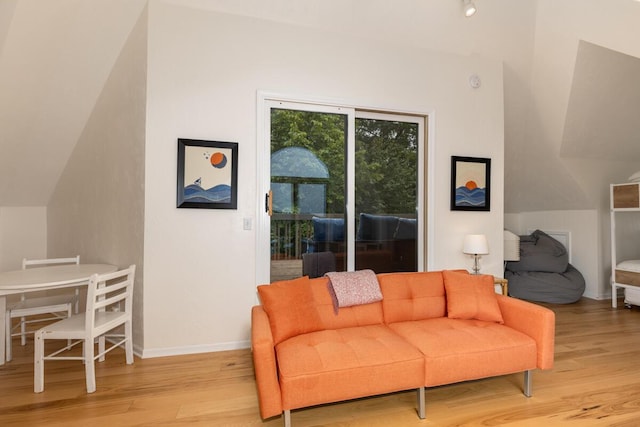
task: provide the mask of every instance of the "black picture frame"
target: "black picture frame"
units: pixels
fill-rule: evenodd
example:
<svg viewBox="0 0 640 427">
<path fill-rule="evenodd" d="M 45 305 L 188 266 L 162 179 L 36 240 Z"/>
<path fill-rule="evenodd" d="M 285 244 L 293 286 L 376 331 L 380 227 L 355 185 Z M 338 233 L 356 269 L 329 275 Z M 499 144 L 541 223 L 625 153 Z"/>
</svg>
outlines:
<svg viewBox="0 0 640 427">
<path fill-rule="evenodd" d="M 451 198 L 450 209 L 453 211 L 490 211 L 491 193 L 491 158 L 486 158 L 451 156 Z"/>
<path fill-rule="evenodd" d="M 178 138 L 177 171 L 177 208 L 232 209 L 237 209 L 238 177 L 238 143 Z"/>
</svg>

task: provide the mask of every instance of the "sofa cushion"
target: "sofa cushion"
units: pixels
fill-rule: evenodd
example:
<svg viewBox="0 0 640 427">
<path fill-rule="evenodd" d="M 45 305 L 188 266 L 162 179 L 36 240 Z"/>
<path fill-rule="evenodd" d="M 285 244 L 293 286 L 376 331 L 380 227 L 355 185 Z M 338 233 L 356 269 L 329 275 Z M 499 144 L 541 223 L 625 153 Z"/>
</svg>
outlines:
<svg viewBox="0 0 640 427">
<path fill-rule="evenodd" d="M 339 242 L 344 241 L 345 235 L 344 218 L 330 218 L 316 217 L 312 217 L 312 221 L 314 232 L 314 242 Z"/>
<path fill-rule="evenodd" d="M 494 285 L 493 275 L 472 275 L 465 273 L 456 271 L 444 270 L 443 274 L 447 303 L 447 315 L 449 318 L 464 319 L 473 319 L 503 323 L 502 315 L 497 300 Z"/>
<path fill-rule="evenodd" d="M 424 377 L 424 357 L 420 351 L 393 332 L 385 325 L 372 325 L 359 327 L 319 331 L 293 337 L 276 346 L 283 409 L 291 409 L 372 395 L 416 388 L 423 385 Z"/>
<path fill-rule="evenodd" d="M 335 329 L 378 324 L 384 324 L 382 302 L 378 302 L 341 308 L 336 315 L 334 305 L 329 289 L 330 283 L 328 277 L 310 279 L 311 290 L 313 295 L 313 303 L 321 319 L 322 329 Z"/>
<path fill-rule="evenodd" d="M 275 282 L 271 284 L 258 286 L 258 290 L 262 304 L 268 316 L 275 344 L 293 336 L 322 329 L 322 323 L 313 302 L 313 297 L 308 276 L 292 280 Z"/>
<path fill-rule="evenodd" d="M 331 285 L 330 289 L 333 293 L 331 298 L 335 297 L 334 305 L 337 313 L 338 307 L 348 307 L 356 305 L 367 304 L 383 300 L 382 296 L 377 278 L 373 270 L 367 269 L 363 270 L 346 272 L 329 272 L 325 274 L 329 278 Z"/>
<path fill-rule="evenodd" d="M 307 275 L 311 278 L 321 277 L 326 273 L 332 271 L 336 271 L 336 256 L 333 252 L 327 251 L 322 252 L 302 253 L 302 263 L 303 275 Z"/>
<path fill-rule="evenodd" d="M 398 224 L 394 235 L 394 239 L 399 240 L 415 240 L 417 237 L 417 220 L 412 218 L 398 218 Z"/>
<path fill-rule="evenodd" d="M 357 235 L 356 239 L 359 241 L 378 241 L 393 240 L 398 224 L 398 217 L 394 216 L 374 215 L 372 214 L 360 213 Z"/>
<path fill-rule="evenodd" d="M 425 386 L 429 387 L 463 381 L 519 372 L 536 368 L 537 358 L 537 347 L 534 339 L 509 327 L 493 322 L 474 320 L 451 319 L 445 317 L 441 318 L 397 323 L 389 325 L 389 327 L 419 349 L 425 356 Z"/>
<path fill-rule="evenodd" d="M 382 292 L 385 323 L 389 323 L 412 320 L 418 320 L 446 316 L 445 292 L 442 273 L 438 272 L 412 272 L 379 274 L 378 279 Z"/>
</svg>

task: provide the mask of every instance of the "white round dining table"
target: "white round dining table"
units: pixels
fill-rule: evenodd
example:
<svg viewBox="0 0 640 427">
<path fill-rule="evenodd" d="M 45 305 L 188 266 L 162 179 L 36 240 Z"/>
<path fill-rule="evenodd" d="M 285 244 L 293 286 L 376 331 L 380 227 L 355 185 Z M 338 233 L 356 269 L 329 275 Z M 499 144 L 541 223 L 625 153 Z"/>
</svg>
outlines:
<svg viewBox="0 0 640 427">
<path fill-rule="evenodd" d="M 5 364 L 5 349 L 6 295 L 17 294 L 46 290 L 87 285 L 90 277 L 95 274 L 103 274 L 117 271 L 118 266 L 107 264 L 71 264 L 67 265 L 59 265 L 0 272 L 0 365 Z"/>
</svg>

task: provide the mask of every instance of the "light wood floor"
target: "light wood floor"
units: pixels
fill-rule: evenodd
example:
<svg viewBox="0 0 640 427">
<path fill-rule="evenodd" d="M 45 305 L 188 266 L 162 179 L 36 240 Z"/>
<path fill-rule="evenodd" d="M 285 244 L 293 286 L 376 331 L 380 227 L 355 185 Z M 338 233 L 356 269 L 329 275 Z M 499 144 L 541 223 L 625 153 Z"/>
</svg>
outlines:
<svg viewBox="0 0 640 427">
<path fill-rule="evenodd" d="M 548 305 L 557 313 L 556 355 L 554 370 L 536 371 L 533 376 L 533 397 L 527 399 L 522 393 L 523 376 L 519 374 L 427 389 L 427 420 L 418 419 L 415 409 L 416 393 L 412 391 L 293 411 L 292 422 L 294 426 L 375 426 L 640 426 L 640 308 L 611 310 L 609 301 L 584 300 L 570 305 Z M 133 366 L 124 365 L 124 355 L 117 350 L 109 354 L 106 362 L 97 365 L 97 393 L 85 394 L 83 365 L 78 362 L 50 362 L 45 365 L 45 393 L 32 393 L 33 375 L 32 342 L 26 346 L 15 345 L 14 360 L 0 368 L 0 426 L 260 426 L 269 427 L 283 425 L 280 417 L 262 421 L 259 416 L 250 350 L 245 350 L 151 359 L 136 359 Z"/>
</svg>

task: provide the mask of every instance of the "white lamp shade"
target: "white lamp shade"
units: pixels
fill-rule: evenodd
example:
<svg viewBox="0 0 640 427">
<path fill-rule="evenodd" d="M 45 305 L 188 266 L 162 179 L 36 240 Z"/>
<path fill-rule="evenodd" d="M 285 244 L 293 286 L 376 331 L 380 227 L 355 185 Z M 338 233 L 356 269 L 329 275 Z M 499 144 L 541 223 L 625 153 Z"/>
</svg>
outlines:
<svg viewBox="0 0 640 427">
<path fill-rule="evenodd" d="M 488 244 L 486 236 L 483 234 L 474 234 L 470 235 L 466 235 L 464 239 L 463 252 L 466 254 L 488 254 L 489 252 Z"/>
</svg>

